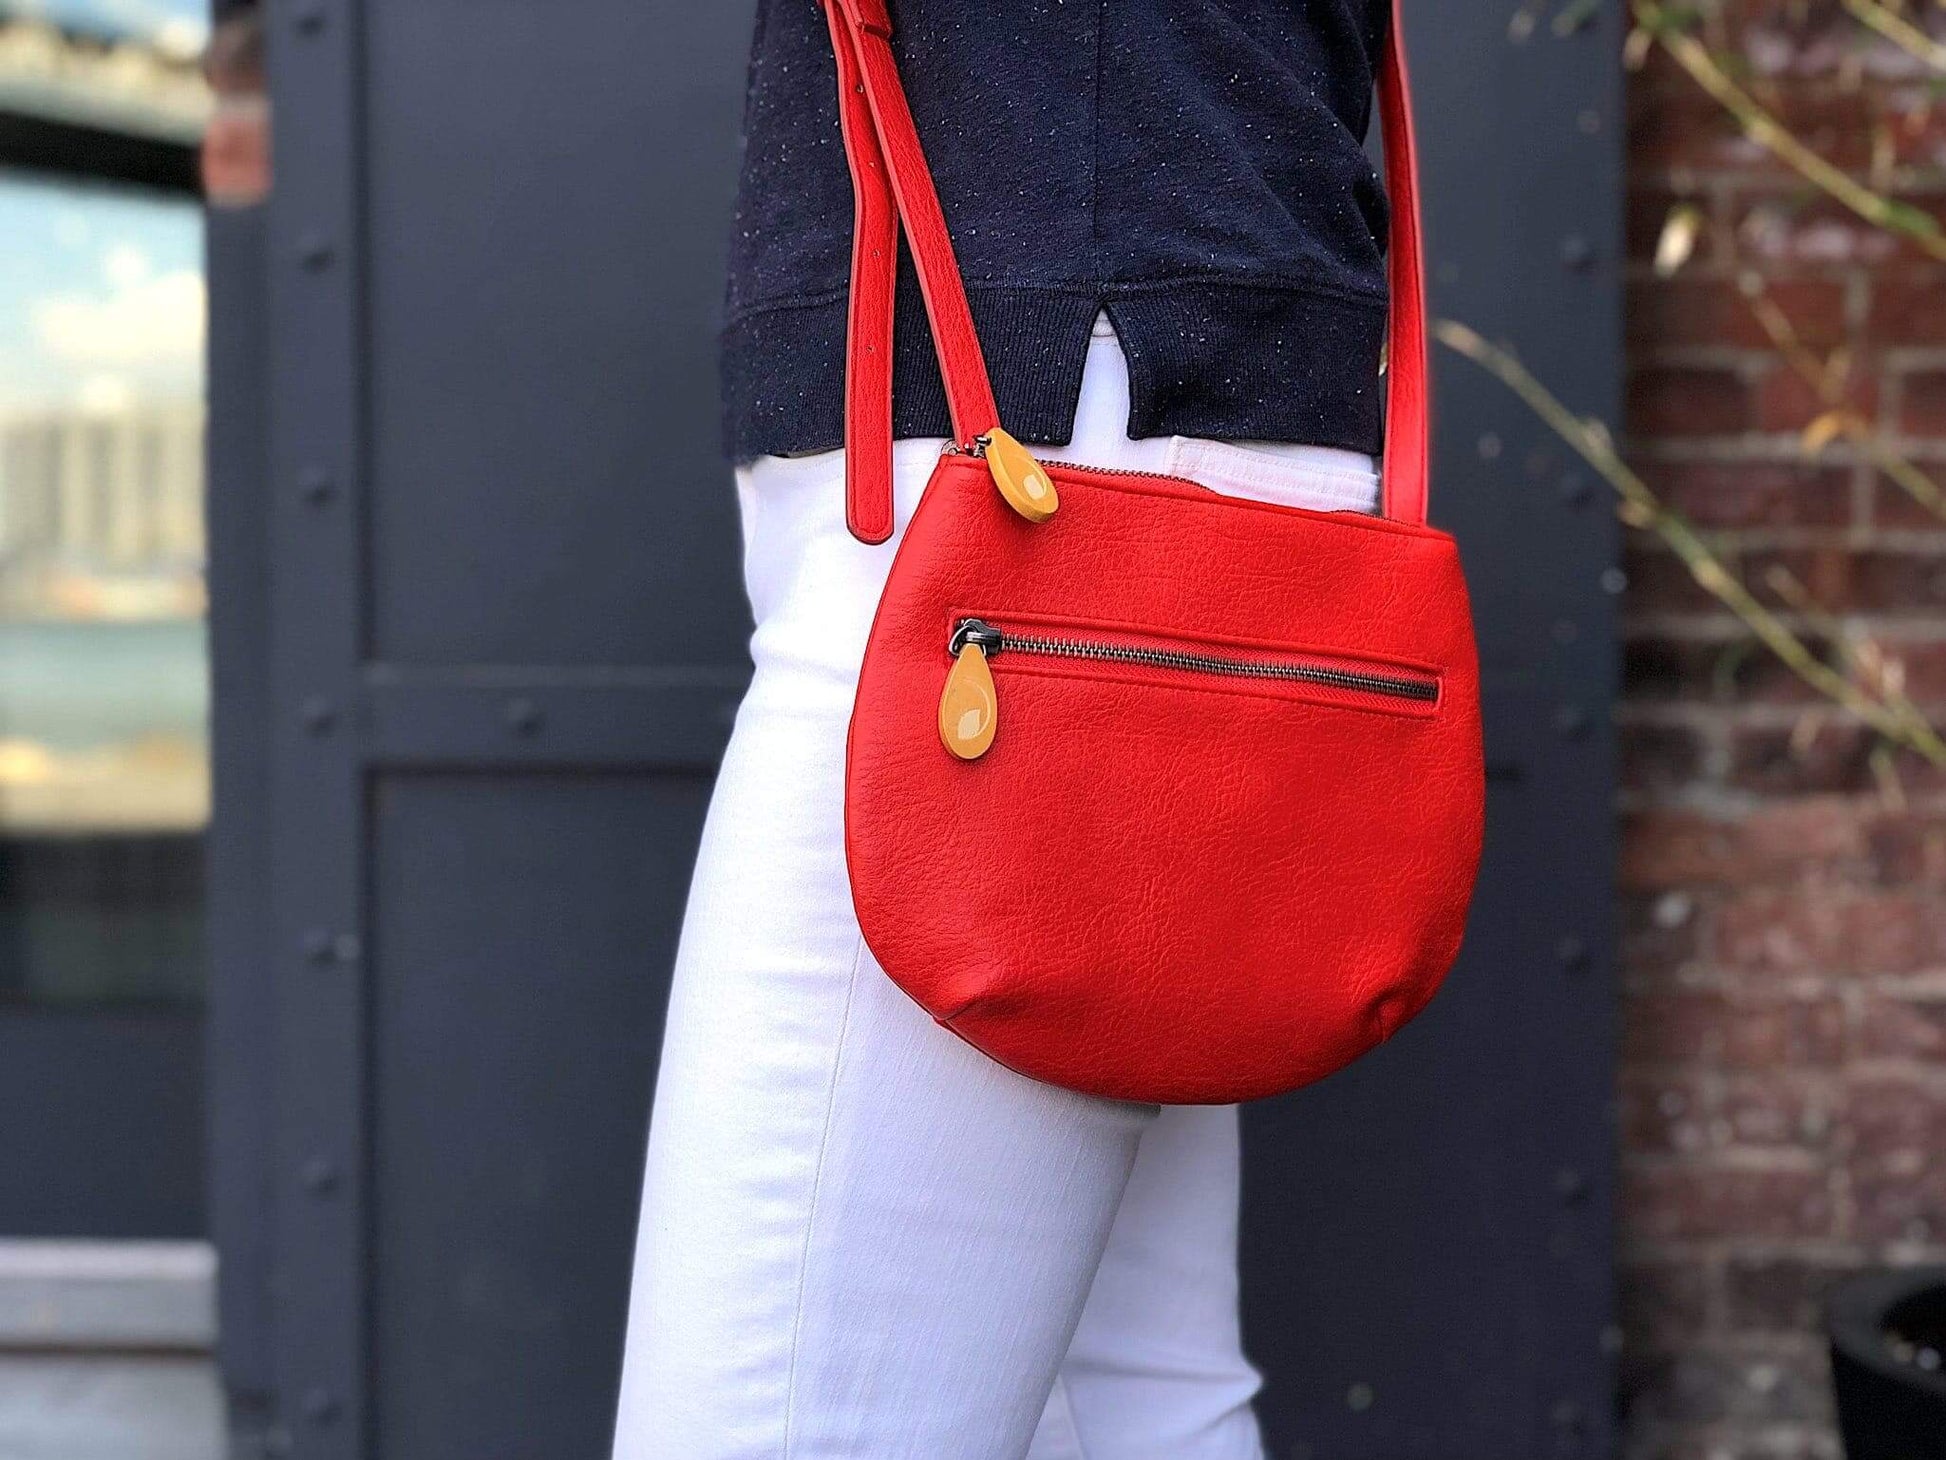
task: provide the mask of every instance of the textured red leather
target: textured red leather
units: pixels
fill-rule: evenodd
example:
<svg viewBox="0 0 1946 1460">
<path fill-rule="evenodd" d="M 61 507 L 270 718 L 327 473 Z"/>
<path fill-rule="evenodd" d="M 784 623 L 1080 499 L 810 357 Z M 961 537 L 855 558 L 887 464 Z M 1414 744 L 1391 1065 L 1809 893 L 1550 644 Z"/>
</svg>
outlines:
<svg viewBox="0 0 1946 1460">
<path fill-rule="evenodd" d="M 1325 1077 L 1395 1031 L 1433 995 L 1459 948 L 1479 855 L 1484 804 L 1477 666 L 1465 586 L 1453 540 L 1426 525 L 1426 352 L 1414 166 L 1396 18 L 1381 90 L 1396 227 L 1391 247 L 1394 310 L 1384 517 L 1304 511 L 1229 498 L 1179 479 L 1049 464 L 1062 506 L 1046 523 L 1028 523 L 1005 504 L 979 458 L 943 457 L 900 544 L 867 646 L 847 747 L 846 850 L 859 926 L 886 973 L 945 1026 L 1016 1071 L 1093 1094 L 1166 1103 L 1224 1102 L 1273 1094 Z M 829 0 L 864 251 L 885 244 L 888 189 L 912 244 L 961 440 L 998 423 L 947 233 L 896 73 L 883 0 Z M 984 757 L 963 762 L 943 747 L 936 721 L 954 624 L 969 616 L 1009 627 L 1227 658 L 1324 661 L 1436 684 L 1431 700 L 1150 665 L 992 653 L 999 730 Z M 871 532 L 890 520 L 889 304 L 877 259 L 854 269 L 850 391 L 848 517 Z"/>
</svg>

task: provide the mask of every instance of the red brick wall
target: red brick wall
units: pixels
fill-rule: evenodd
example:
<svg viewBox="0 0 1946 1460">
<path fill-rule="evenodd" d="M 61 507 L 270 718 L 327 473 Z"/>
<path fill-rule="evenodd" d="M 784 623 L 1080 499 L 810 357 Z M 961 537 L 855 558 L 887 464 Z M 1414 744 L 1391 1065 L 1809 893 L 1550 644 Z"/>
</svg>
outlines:
<svg viewBox="0 0 1946 1460">
<path fill-rule="evenodd" d="M 1625 1035 L 1621 1089 L 1626 1428 L 1630 1460 L 1762 1460 L 1835 1455 L 1818 1317 L 1821 1290 L 1850 1269 L 1946 1255 L 1946 778 L 1905 756 L 1892 799 L 1874 779 L 1870 737 L 1805 689 L 1705 595 L 1651 535 L 1631 533 L 1622 758 Z M 1848 352 L 1847 392 L 1889 440 L 1946 483 L 1946 268 L 1825 201 L 1766 156 L 1666 58 L 1657 57 L 1630 80 L 1629 436 L 1633 459 L 1767 600 L 1766 570 L 1783 564 L 1834 612 L 1902 659 L 1910 692 L 1946 722 L 1946 527 L 1842 444 L 1807 462 L 1798 435 L 1821 407 L 1769 344 L 1738 285 L 1753 270 L 1813 347 Z M 1825 156 L 1937 213 L 1946 212 L 1946 109 L 1915 62 L 1866 34 L 1836 4 L 1741 0 L 1718 35 L 1749 84 Z M 1668 279 L 1649 265 L 1667 212 L 1681 199 L 1700 206 L 1709 225 L 1692 261 Z"/>
</svg>

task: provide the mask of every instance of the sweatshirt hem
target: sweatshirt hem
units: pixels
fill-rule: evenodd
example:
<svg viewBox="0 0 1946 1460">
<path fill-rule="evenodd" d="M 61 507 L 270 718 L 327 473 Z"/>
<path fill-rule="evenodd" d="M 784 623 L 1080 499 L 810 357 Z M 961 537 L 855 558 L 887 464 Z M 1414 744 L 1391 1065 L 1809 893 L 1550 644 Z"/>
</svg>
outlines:
<svg viewBox="0 0 1946 1460">
<path fill-rule="evenodd" d="M 1105 310 L 1121 339 L 1130 372 L 1130 437 L 1174 436 L 1295 442 L 1378 454 L 1382 432 L 1378 365 L 1387 321 L 1384 301 L 1292 284 L 1196 277 L 1087 285 L 969 285 L 967 292 L 1002 418 L 1013 435 L 1032 444 L 1068 444 L 1094 321 Z M 725 450 L 733 461 L 828 450 L 843 444 L 847 300 L 842 290 L 743 309 L 726 324 L 721 341 Z M 951 436 L 950 417 L 919 292 L 909 270 L 903 271 L 895 310 L 894 433 L 898 438 Z"/>
</svg>

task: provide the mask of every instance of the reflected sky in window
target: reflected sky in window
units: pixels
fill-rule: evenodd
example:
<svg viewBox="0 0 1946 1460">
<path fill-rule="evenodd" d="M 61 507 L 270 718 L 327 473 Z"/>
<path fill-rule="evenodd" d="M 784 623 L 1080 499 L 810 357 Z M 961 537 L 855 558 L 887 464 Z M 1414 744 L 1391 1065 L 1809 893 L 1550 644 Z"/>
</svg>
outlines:
<svg viewBox="0 0 1946 1460">
<path fill-rule="evenodd" d="M 199 47 L 207 35 L 209 7 L 206 0 L 0 0 L 0 17 L 34 17 L 101 35 L 141 37 L 162 41 L 171 46 Z"/>
<path fill-rule="evenodd" d="M 61 185 L 0 171 L 0 410 L 30 406 L 105 409 L 143 398 L 194 398 L 200 394 L 205 311 L 201 219 L 194 207 L 109 188 Z"/>
</svg>

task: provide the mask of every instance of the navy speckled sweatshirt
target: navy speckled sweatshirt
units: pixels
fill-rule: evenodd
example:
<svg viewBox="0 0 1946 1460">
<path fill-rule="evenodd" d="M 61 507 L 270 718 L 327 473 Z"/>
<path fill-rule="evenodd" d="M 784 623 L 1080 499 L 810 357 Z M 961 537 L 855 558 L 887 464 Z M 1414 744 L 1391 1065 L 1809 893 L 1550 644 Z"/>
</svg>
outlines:
<svg viewBox="0 0 1946 1460">
<path fill-rule="evenodd" d="M 1105 309 L 1129 357 L 1132 434 L 1294 441 L 1377 453 L 1381 428 L 1378 370 L 1387 309 L 1382 254 L 1388 214 L 1380 180 L 1362 150 L 1389 0 L 893 0 L 894 47 L 962 266 L 1003 421 L 1023 441 L 1067 441 L 1094 317 Z M 842 444 L 844 363 L 852 201 L 837 115 L 831 41 L 817 0 L 759 0 L 722 350 L 726 442 L 733 459 L 823 450 Z M 950 421 L 910 260 L 903 262 L 897 322 L 895 429 L 900 436 L 947 436 Z"/>
</svg>

